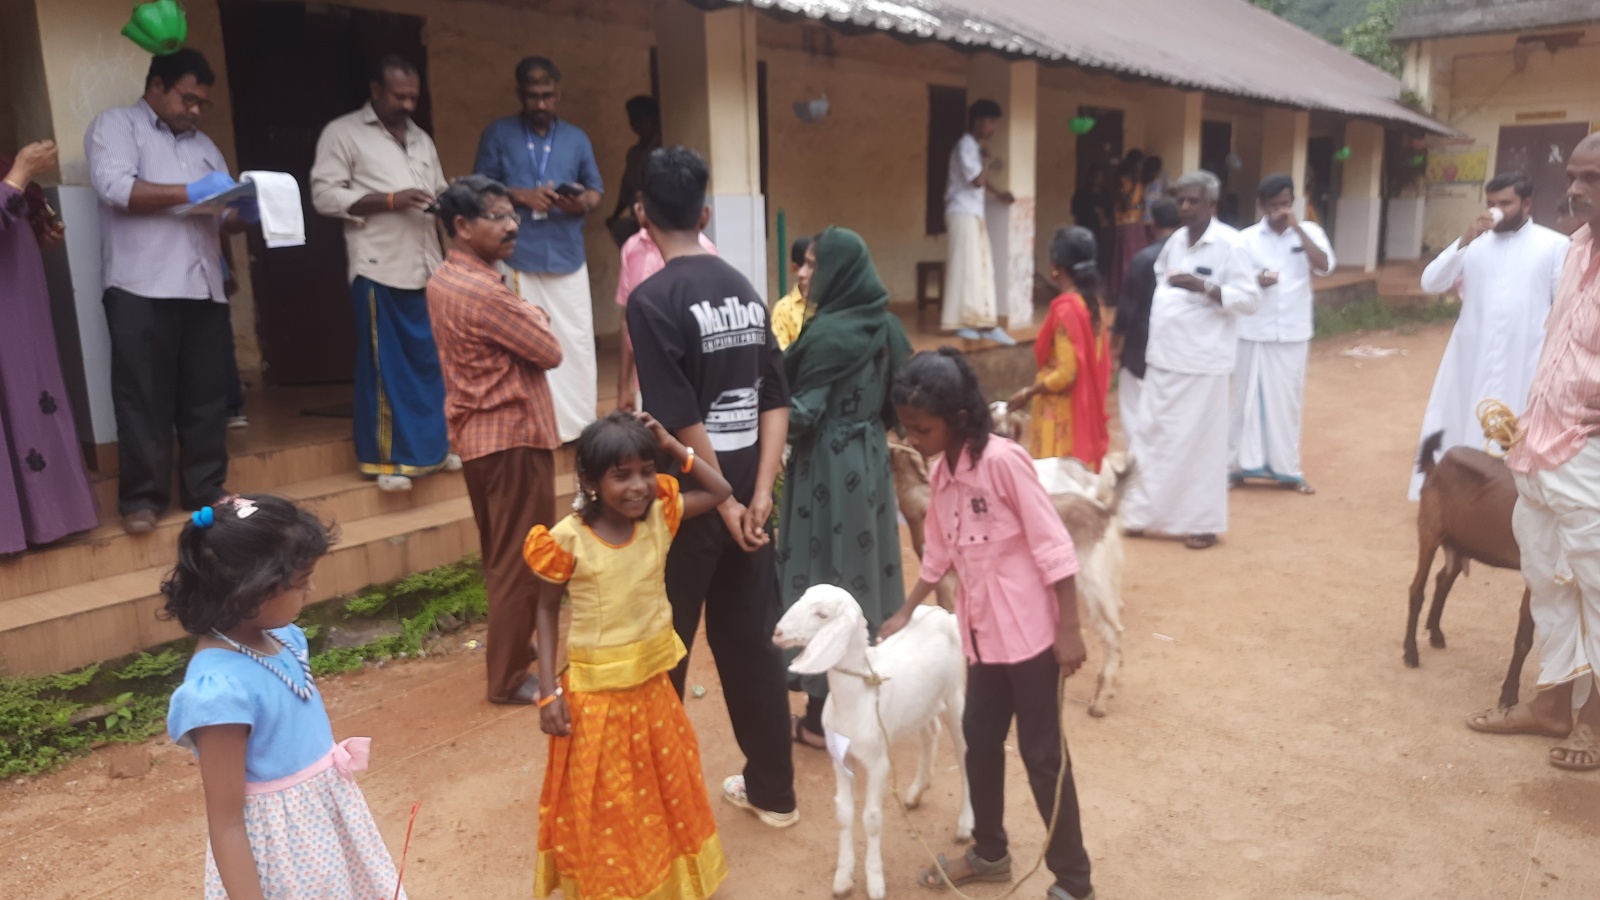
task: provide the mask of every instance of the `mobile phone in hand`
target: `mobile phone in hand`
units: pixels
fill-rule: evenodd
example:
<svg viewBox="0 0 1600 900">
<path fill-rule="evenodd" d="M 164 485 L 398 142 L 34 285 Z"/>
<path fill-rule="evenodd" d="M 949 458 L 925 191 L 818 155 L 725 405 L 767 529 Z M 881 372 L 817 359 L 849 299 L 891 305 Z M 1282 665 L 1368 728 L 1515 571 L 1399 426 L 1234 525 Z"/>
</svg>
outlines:
<svg viewBox="0 0 1600 900">
<path fill-rule="evenodd" d="M 586 190 L 582 185 L 568 182 L 557 186 L 553 189 L 558 196 L 569 199 L 581 196 Z"/>
</svg>

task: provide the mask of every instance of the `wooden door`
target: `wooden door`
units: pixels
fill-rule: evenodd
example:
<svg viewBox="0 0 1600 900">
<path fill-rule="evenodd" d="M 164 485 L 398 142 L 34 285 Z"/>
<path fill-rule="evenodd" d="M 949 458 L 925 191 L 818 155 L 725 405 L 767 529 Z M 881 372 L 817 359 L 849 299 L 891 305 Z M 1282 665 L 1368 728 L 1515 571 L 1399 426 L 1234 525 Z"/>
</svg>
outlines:
<svg viewBox="0 0 1600 900">
<path fill-rule="evenodd" d="M 267 250 L 257 234 L 250 237 L 250 270 L 257 310 L 257 334 L 262 349 L 266 382 L 281 385 L 350 381 L 353 375 L 355 328 L 349 293 L 342 223 L 316 214 L 309 198 L 309 173 L 320 132 L 330 120 L 356 109 L 367 100 L 372 65 L 384 54 L 396 53 L 413 62 L 423 73 L 423 92 L 415 120 L 431 132 L 422 18 L 317 4 L 268 0 L 219 0 L 230 87 L 240 170 L 257 169 L 289 172 L 300 182 L 308 243 L 301 247 Z"/>
<path fill-rule="evenodd" d="M 967 128 L 967 94 L 964 88 L 935 85 L 929 85 L 929 124 L 926 165 L 926 200 L 925 215 L 926 233 L 930 236 L 945 234 L 945 195 L 948 184 L 950 155 Z"/>
<path fill-rule="evenodd" d="M 1568 158 L 1575 147 L 1590 132 L 1588 123 L 1559 123 L 1551 124 L 1500 127 L 1494 174 L 1520 172 L 1531 177 L 1534 183 L 1533 219 L 1536 223 L 1553 228 L 1557 227 L 1558 207 L 1564 202 L 1567 183 L 1566 169 Z"/>
</svg>

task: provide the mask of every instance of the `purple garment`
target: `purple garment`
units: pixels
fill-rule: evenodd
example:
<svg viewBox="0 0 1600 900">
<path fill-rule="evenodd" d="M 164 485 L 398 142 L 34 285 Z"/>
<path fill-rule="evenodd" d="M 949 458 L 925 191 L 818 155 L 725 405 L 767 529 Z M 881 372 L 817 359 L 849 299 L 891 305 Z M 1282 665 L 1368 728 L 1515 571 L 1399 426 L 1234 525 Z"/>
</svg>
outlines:
<svg viewBox="0 0 1600 900">
<path fill-rule="evenodd" d="M 95 527 L 96 511 L 60 370 L 40 248 L 28 218 L 24 196 L 10 185 L 0 183 L 0 318 L 5 324 L 0 330 L 0 435 L 5 441 L 0 458 L 0 554 L 17 552 Z"/>
</svg>

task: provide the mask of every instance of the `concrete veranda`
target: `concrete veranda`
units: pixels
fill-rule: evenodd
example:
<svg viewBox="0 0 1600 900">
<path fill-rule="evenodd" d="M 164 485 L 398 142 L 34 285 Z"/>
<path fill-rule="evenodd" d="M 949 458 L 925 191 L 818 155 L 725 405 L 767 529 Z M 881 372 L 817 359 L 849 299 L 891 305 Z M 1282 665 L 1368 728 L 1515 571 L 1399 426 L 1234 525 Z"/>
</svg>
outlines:
<svg viewBox="0 0 1600 900">
<path fill-rule="evenodd" d="M 1321 492 L 1313 498 L 1267 489 L 1234 493 L 1232 529 L 1217 549 L 1197 554 L 1171 542 L 1128 542 L 1126 660 L 1119 694 L 1107 719 L 1092 720 L 1083 712 L 1099 657 L 1092 639 L 1089 668 L 1069 683 L 1068 726 L 1098 889 L 1107 898 L 1591 897 L 1600 869 L 1592 845 L 1600 826 L 1600 777 L 1561 773 L 1544 762 L 1548 739 L 1479 736 L 1461 726 L 1464 716 L 1494 702 L 1511 642 L 1520 588 L 1516 574 L 1479 567 L 1458 583 L 1444 619 L 1450 650 L 1424 650 L 1422 669 L 1407 670 L 1399 659 L 1406 591 L 1415 557 L 1415 508 L 1403 498 L 1417 424 L 1449 328 L 1435 325 L 1415 334 L 1354 334 L 1313 345 L 1305 468 Z M 395 663 L 325 683 L 336 734 L 375 737 L 374 765 L 361 782 L 393 852 L 399 851 L 411 802 L 422 800 L 406 878 L 413 898 L 517 898 L 529 896 L 545 745 L 533 710 L 492 707 L 481 701 L 481 658 L 460 649 L 422 661 Z M 0 898 L 196 897 L 204 858 L 205 825 L 198 771 L 185 752 L 159 740 L 148 746 L 159 765 L 141 780 L 109 780 L 103 752 L 43 779 L 0 784 Z M 721 898 L 826 898 L 837 843 L 831 767 L 822 753 L 795 748 L 803 821 L 790 832 L 773 832 L 720 801 L 715 803 L 732 871 Z M 706 700 L 689 700 L 711 788 L 739 764 L 710 661 L 701 646 L 690 677 L 710 690 Z M 892 897 L 920 897 L 911 875 L 924 860 L 899 815 L 890 810 L 883 844 Z M 1016 861 L 1031 865 L 1043 832 L 1014 762 L 1008 790 Z M 953 780 L 942 769 L 925 807 L 911 816 L 941 852 L 954 825 Z M 1357 342 L 1400 348 L 1405 355 L 1357 361 L 1337 354 Z M 1037 877 L 1016 896 L 1042 897 L 1046 882 Z"/>
</svg>

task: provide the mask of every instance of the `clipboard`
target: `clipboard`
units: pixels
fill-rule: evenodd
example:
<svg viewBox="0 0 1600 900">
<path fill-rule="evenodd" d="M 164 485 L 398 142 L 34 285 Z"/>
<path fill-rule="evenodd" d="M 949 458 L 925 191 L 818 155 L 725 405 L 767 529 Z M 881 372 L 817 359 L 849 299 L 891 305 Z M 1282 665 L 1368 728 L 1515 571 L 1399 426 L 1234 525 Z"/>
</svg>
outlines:
<svg viewBox="0 0 1600 900">
<path fill-rule="evenodd" d="M 249 181 L 242 181 L 229 189 L 203 198 L 193 203 L 171 207 L 168 212 L 172 215 L 191 216 L 221 216 L 231 202 L 256 196 L 256 185 Z"/>
</svg>

